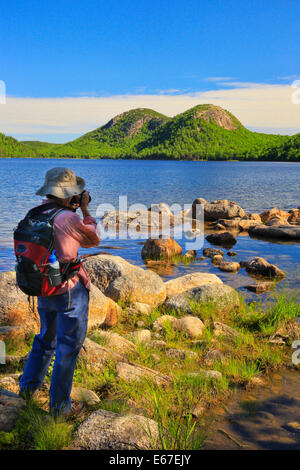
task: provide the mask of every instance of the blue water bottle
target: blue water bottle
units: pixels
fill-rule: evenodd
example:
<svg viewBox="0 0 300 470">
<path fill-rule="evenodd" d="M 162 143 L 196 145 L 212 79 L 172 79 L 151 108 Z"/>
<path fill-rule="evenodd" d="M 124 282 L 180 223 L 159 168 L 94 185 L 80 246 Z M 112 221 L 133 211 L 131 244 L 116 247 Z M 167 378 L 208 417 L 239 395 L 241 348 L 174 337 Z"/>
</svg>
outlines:
<svg viewBox="0 0 300 470">
<path fill-rule="evenodd" d="M 48 261 L 48 272 L 49 282 L 51 286 L 58 286 L 60 285 L 62 281 L 62 277 L 60 267 L 59 261 L 57 259 L 55 254 L 55 250 L 53 250 L 53 251 L 50 255 Z"/>
</svg>

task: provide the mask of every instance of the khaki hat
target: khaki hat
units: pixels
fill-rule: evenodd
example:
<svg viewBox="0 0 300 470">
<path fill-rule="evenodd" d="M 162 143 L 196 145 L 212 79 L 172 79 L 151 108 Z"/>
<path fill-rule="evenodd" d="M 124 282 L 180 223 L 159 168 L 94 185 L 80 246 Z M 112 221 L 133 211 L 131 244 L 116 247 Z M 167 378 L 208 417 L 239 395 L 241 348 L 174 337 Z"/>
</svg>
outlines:
<svg viewBox="0 0 300 470">
<path fill-rule="evenodd" d="M 36 195 L 44 196 L 49 194 L 61 199 L 65 199 L 79 194 L 84 190 L 85 185 L 85 181 L 81 178 L 76 176 L 74 172 L 70 168 L 57 167 L 47 171 L 45 178 L 44 184 L 36 193 Z"/>
</svg>

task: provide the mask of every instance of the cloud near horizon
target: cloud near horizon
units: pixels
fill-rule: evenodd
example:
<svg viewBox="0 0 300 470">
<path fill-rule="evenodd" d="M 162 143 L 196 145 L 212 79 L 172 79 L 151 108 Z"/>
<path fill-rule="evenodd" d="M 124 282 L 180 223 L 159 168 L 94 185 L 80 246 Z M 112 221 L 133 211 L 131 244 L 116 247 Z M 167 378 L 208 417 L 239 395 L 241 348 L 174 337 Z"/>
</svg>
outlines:
<svg viewBox="0 0 300 470">
<path fill-rule="evenodd" d="M 274 85 L 226 81 L 226 89 L 179 93 L 173 95 L 160 93 L 154 94 L 132 94 L 97 97 L 90 96 L 51 98 L 37 98 L 7 97 L 6 104 L 0 105 L 0 132 L 25 140 L 34 137 L 39 141 L 39 135 L 49 135 L 49 141 L 58 141 L 57 135 L 64 137 L 64 141 L 69 140 L 103 125 L 117 114 L 139 107 L 150 108 L 169 116 L 173 116 L 199 104 L 209 103 L 221 106 L 234 114 L 247 128 L 275 133 L 290 134 L 300 132 L 300 105 L 293 104 L 292 97 L 295 90 L 289 85 Z"/>
</svg>

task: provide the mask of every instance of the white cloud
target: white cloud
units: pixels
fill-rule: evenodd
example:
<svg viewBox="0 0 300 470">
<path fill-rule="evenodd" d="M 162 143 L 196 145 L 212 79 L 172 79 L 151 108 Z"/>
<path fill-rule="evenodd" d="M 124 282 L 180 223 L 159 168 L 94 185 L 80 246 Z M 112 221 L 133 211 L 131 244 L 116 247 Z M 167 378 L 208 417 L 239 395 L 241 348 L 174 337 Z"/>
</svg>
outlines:
<svg viewBox="0 0 300 470">
<path fill-rule="evenodd" d="M 300 105 L 292 104 L 292 95 L 294 91 L 289 85 L 243 84 L 236 83 L 236 88 L 192 92 L 194 93 L 181 93 L 173 95 L 163 94 L 138 94 L 119 95 L 104 97 L 45 98 L 34 98 L 8 97 L 5 105 L 0 105 L 0 132 L 10 135 L 35 136 L 38 140 L 40 135 L 49 135 L 49 140 L 54 141 L 50 137 L 58 134 L 71 135 L 80 135 L 104 124 L 114 116 L 128 110 L 140 107 L 150 108 L 172 117 L 198 104 L 211 103 L 221 106 L 234 114 L 246 127 L 258 129 L 268 129 L 276 133 L 293 133 L 300 132 Z"/>
<path fill-rule="evenodd" d="M 204 81 L 212 82 L 216 82 L 225 81 L 233 80 L 236 78 L 232 77 L 207 77 L 203 79 L 205 80 Z"/>
</svg>

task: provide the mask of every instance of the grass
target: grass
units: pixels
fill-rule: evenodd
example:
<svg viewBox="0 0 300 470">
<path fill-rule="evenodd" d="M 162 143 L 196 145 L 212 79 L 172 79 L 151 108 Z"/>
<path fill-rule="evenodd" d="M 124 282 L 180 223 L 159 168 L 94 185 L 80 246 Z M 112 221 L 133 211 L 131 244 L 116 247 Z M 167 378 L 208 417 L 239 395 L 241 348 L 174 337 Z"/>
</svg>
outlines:
<svg viewBox="0 0 300 470">
<path fill-rule="evenodd" d="M 125 336 L 135 330 L 137 321 L 143 321 L 144 327 L 152 330 L 152 339 L 162 339 L 166 344 L 168 349 L 173 348 L 186 351 L 185 359 L 167 355 L 165 350 L 161 350 L 150 344 L 136 344 L 136 350 L 127 354 L 127 360 L 153 369 L 172 378 L 174 382 L 164 386 L 158 386 L 148 380 L 141 380 L 137 382 L 127 382 L 117 377 L 115 363 L 111 361 L 102 369 L 98 369 L 91 364 L 78 361 L 73 384 L 96 391 L 101 401 L 93 409 L 101 408 L 116 413 L 134 412 L 155 420 L 158 424 L 159 434 L 159 442 L 155 444 L 156 448 L 167 450 L 184 450 L 201 449 L 205 441 L 207 426 L 207 415 L 216 407 L 223 404 L 235 387 L 246 386 L 252 378 L 278 369 L 283 366 L 291 363 L 291 351 L 289 347 L 270 343 L 270 338 L 281 328 L 286 326 L 300 316 L 299 305 L 295 296 L 288 296 L 286 292 L 271 293 L 267 303 L 254 302 L 248 305 L 242 298 L 240 308 L 232 311 L 213 302 L 198 304 L 191 304 L 194 314 L 206 324 L 202 335 L 197 342 L 192 342 L 187 335 L 172 328 L 171 322 L 166 322 L 162 330 L 158 332 L 152 329 L 153 322 L 164 313 L 179 317 L 184 316 L 183 312 L 167 311 L 156 308 L 149 315 L 133 313 L 124 305 L 118 324 L 110 330 Z M 13 433 L 0 433 L 0 448 L 33 449 L 61 449 L 68 446 L 71 441 L 74 424 L 62 419 L 56 420 L 47 416 L 33 400 L 27 404 Z M 212 323 L 217 320 L 232 327 L 238 332 L 237 336 L 215 336 Z M 198 373 L 200 369 L 216 370 L 222 373 L 222 378 L 218 380 L 206 377 L 202 374 L 189 375 L 192 371 Z M 207 411 L 201 419 L 194 419 L 192 411 L 200 403 Z M 90 333 L 91 338 L 104 345 L 106 342 L 96 330 Z M 209 356 L 206 354 L 216 350 L 218 354 Z M 188 351 L 196 353 L 196 356 L 189 357 Z M 51 367 L 47 377 L 50 381 Z"/>
<path fill-rule="evenodd" d="M 0 433 L 0 449 L 5 450 L 11 449 L 18 450 L 60 450 L 65 448 L 71 443 L 73 429 L 73 425 L 69 423 L 63 418 L 55 418 L 42 411 L 34 400 L 28 400 L 25 407 L 22 409 L 15 428 L 12 433 Z"/>
</svg>

